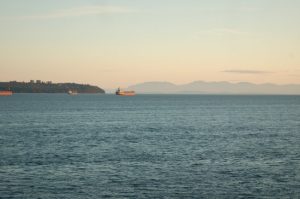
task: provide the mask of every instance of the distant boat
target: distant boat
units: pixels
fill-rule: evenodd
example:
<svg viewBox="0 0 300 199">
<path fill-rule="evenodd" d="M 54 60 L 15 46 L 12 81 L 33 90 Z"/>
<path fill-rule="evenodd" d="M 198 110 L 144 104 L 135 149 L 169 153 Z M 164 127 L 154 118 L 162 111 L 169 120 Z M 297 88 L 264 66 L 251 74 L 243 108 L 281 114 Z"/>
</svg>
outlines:
<svg viewBox="0 0 300 199">
<path fill-rule="evenodd" d="M 77 95 L 78 93 L 79 92 L 72 90 L 74 91 L 70 90 L 68 92 L 69 95 Z"/>
<path fill-rule="evenodd" d="M 119 87 L 116 91 L 116 95 L 125 96 L 134 96 L 135 95 L 135 91 L 127 91 L 121 90 Z"/>
<path fill-rule="evenodd" d="M 8 90 L 2 90 L 4 91 L 0 91 L 0 96 L 10 96 L 14 93 L 12 91 Z"/>
</svg>

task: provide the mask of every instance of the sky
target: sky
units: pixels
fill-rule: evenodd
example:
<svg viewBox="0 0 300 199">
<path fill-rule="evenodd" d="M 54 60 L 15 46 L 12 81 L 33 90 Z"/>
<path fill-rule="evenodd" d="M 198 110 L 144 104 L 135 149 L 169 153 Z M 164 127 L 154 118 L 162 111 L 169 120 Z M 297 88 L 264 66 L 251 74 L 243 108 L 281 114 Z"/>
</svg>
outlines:
<svg viewBox="0 0 300 199">
<path fill-rule="evenodd" d="M 106 88 L 126 87 L 138 83 L 149 81 L 166 81 L 178 84 L 183 84 L 198 80 L 207 81 L 219 81 L 288 84 L 300 84 L 300 0 L 139 0 L 0 0 L 0 81 L 26 81 L 40 79 L 46 81 L 87 83 Z"/>
</svg>

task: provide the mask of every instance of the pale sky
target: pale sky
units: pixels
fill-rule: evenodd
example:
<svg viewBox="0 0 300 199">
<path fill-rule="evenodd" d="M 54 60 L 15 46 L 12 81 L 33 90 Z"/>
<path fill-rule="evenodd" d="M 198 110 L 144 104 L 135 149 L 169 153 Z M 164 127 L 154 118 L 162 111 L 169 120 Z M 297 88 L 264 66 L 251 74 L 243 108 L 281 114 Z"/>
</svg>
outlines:
<svg viewBox="0 0 300 199">
<path fill-rule="evenodd" d="M 130 85 L 147 81 L 167 81 L 180 84 L 201 80 L 206 81 L 226 81 L 235 82 L 246 81 L 254 83 L 275 83 L 279 84 L 300 83 L 300 0 L 105 0 L 0 0 L 0 81 L 28 81 L 32 79 L 51 80 L 55 82 L 68 82 L 87 83 L 106 88 L 125 87 Z"/>
</svg>

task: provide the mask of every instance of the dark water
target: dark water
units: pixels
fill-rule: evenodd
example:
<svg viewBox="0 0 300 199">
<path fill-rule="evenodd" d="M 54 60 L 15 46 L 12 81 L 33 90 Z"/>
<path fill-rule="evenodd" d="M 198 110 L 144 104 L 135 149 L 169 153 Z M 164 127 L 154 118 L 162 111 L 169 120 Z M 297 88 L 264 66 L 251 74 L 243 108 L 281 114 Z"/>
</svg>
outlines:
<svg viewBox="0 0 300 199">
<path fill-rule="evenodd" d="M 0 198 L 170 198 L 300 198 L 300 96 L 218 96 L 184 95 L 140 95 L 133 97 L 122 97 L 111 95 L 86 95 L 70 96 L 62 94 L 16 94 L 10 97 L 0 97 Z"/>
</svg>

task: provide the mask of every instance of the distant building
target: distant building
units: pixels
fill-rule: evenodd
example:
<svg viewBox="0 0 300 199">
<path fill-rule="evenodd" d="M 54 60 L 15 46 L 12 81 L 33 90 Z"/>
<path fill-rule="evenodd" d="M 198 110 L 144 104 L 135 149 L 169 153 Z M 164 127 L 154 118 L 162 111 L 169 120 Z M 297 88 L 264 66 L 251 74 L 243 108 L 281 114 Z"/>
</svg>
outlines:
<svg viewBox="0 0 300 199">
<path fill-rule="evenodd" d="M 34 80 L 30 80 L 30 83 L 34 84 L 36 82 Z"/>
<path fill-rule="evenodd" d="M 52 84 L 52 81 L 47 81 L 46 83 L 48 84 Z"/>
<path fill-rule="evenodd" d="M 37 85 L 38 84 L 41 84 L 43 82 L 40 80 L 36 80 Z"/>
</svg>

